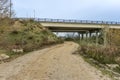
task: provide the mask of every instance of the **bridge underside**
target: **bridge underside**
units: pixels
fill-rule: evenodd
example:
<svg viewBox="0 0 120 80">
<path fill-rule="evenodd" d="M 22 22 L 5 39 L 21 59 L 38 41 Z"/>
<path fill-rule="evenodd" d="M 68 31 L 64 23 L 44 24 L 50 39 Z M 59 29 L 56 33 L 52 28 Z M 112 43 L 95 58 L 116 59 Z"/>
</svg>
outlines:
<svg viewBox="0 0 120 80">
<path fill-rule="evenodd" d="M 73 32 L 73 35 L 75 31 L 76 32 L 78 33 L 78 38 L 81 40 L 86 40 L 90 38 L 92 38 L 92 36 L 96 37 L 95 41 L 97 45 L 98 43 L 98 38 L 101 33 L 101 30 L 104 29 L 103 35 L 104 34 L 103 36 L 104 40 L 104 45 L 108 44 L 107 43 L 107 36 L 106 38 L 107 34 L 107 30 L 109 30 L 109 28 L 113 28 L 113 27 L 117 29 L 119 29 L 119 25 L 115 25 L 101 24 L 86 24 L 78 23 L 80 24 L 76 23 L 71 23 L 57 22 L 41 22 L 41 26 L 42 25 L 47 28 L 53 32 Z"/>
<path fill-rule="evenodd" d="M 43 21 L 39 22 L 42 23 L 40 24 L 47 28 L 51 30 L 53 32 L 81 32 L 79 33 L 84 32 L 86 32 L 84 33 L 88 32 L 92 33 L 100 30 L 105 28 L 109 28 L 120 29 L 120 25 L 118 24 L 105 24 L 91 23 L 92 24 L 88 23 L 90 24 L 86 23 L 79 23 L 71 22 L 73 23 L 69 22 L 71 23 L 65 22 L 54 22 L 50 21 L 52 22 L 48 21 L 49 22 L 45 21 L 47 22 Z"/>
<path fill-rule="evenodd" d="M 53 32 L 89 32 L 87 31 L 92 32 L 102 30 L 99 28 L 83 28 L 73 27 L 75 28 L 67 27 L 48 27 L 48 29 L 49 29 Z"/>
</svg>

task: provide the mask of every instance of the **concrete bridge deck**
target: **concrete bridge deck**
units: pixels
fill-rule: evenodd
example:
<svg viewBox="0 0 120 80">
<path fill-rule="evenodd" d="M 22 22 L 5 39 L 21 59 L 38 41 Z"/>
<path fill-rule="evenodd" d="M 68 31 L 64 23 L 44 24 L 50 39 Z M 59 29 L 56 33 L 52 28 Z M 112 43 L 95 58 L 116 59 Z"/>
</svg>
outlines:
<svg viewBox="0 0 120 80">
<path fill-rule="evenodd" d="M 120 22 L 108 21 L 97 21 L 83 20 L 70 20 L 60 19 L 56 19 L 42 18 L 19 18 L 17 19 L 29 20 L 27 19 L 32 19 L 36 21 L 42 23 L 40 24 L 54 32 L 84 32 L 88 31 L 92 32 L 97 30 L 97 31 L 102 29 L 105 28 L 120 29 Z"/>
<path fill-rule="evenodd" d="M 103 36 L 104 40 L 104 44 L 106 47 L 107 43 L 107 34 L 109 31 L 109 29 L 120 29 L 120 22 L 116 22 L 104 21 L 97 21 L 81 20 L 69 20 L 59 19 L 55 19 L 39 18 L 16 18 L 18 19 L 27 20 L 31 19 L 35 21 L 42 23 L 40 24 L 47 28 L 51 30 L 53 32 L 77 32 L 79 36 L 80 40 L 83 39 L 84 39 L 84 35 L 86 35 L 85 37 L 87 41 L 88 36 L 90 38 L 91 38 L 93 33 L 97 34 L 95 35 L 96 37 L 96 44 L 98 44 L 98 36 L 102 33 L 104 34 L 102 34 L 104 37 Z M 101 31 L 103 28 L 103 32 Z"/>
<path fill-rule="evenodd" d="M 92 31 L 99 30 L 103 28 L 107 28 L 105 27 L 116 29 L 120 29 L 120 22 L 114 22 L 100 21 L 96 21 L 82 20 L 71 20 L 57 19 L 50 19 L 42 18 L 44 19 L 39 18 L 37 19 L 35 19 L 35 20 L 40 22 L 43 26 L 48 28 L 54 32 L 75 32 L 88 31 Z"/>
</svg>

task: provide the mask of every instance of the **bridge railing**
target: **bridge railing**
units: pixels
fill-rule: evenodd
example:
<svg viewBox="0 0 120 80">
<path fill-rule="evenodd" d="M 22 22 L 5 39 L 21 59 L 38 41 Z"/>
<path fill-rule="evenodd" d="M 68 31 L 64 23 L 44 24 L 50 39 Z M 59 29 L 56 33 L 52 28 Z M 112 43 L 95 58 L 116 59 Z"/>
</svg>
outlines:
<svg viewBox="0 0 120 80">
<path fill-rule="evenodd" d="M 98 21 L 84 20 L 74 20 L 70 19 L 72 20 L 59 19 L 55 19 L 43 18 L 15 18 L 18 19 L 24 19 L 25 20 L 30 19 L 41 22 L 56 22 L 69 23 L 77 23 L 90 24 L 113 24 L 120 25 L 120 22 L 110 21 Z"/>
<path fill-rule="evenodd" d="M 59 19 L 55 19 L 43 18 L 34 19 L 37 20 L 35 21 L 44 22 L 58 22 L 71 23 L 81 23 L 85 24 L 83 23 L 92 24 L 119 24 L 120 26 L 120 22 L 108 21 L 97 21 L 83 20 L 71 20 Z"/>
</svg>

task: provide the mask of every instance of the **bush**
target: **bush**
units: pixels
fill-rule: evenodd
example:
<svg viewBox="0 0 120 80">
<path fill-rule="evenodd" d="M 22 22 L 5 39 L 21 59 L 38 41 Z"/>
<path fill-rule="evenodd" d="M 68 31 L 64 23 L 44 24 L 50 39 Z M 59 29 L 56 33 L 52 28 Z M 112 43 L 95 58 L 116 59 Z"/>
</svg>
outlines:
<svg viewBox="0 0 120 80">
<path fill-rule="evenodd" d="M 14 30 L 10 33 L 13 34 L 17 34 L 20 33 L 16 30 Z"/>
<path fill-rule="evenodd" d="M 120 75 L 120 67 L 117 67 L 113 69 L 114 71 L 119 73 Z"/>
<path fill-rule="evenodd" d="M 74 41 L 74 39 L 69 37 L 64 39 L 67 41 Z"/>
<path fill-rule="evenodd" d="M 120 51 L 117 47 L 113 47 L 107 46 L 109 47 L 97 46 L 98 47 L 91 45 L 93 46 L 85 46 L 85 45 L 81 47 L 82 54 L 86 55 L 86 56 L 94 59 L 103 64 L 116 63 L 115 58 L 119 56 Z"/>
</svg>

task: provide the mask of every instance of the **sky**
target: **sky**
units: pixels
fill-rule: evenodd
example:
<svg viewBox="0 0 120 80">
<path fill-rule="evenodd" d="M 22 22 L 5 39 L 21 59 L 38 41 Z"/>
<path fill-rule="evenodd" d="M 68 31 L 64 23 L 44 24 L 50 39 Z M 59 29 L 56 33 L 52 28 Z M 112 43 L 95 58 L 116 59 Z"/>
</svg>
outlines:
<svg viewBox="0 0 120 80">
<path fill-rule="evenodd" d="M 70 19 L 83 20 L 106 21 L 116 21 L 120 22 L 120 0 L 12 0 L 13 3 L 13 7 L 15 11 L 16 15 L 16 17 L 34 17 L 34 13 L 35 13 L 35 17 L 38 18 L 44 18 L 61 19 Z"/>
</svg>

